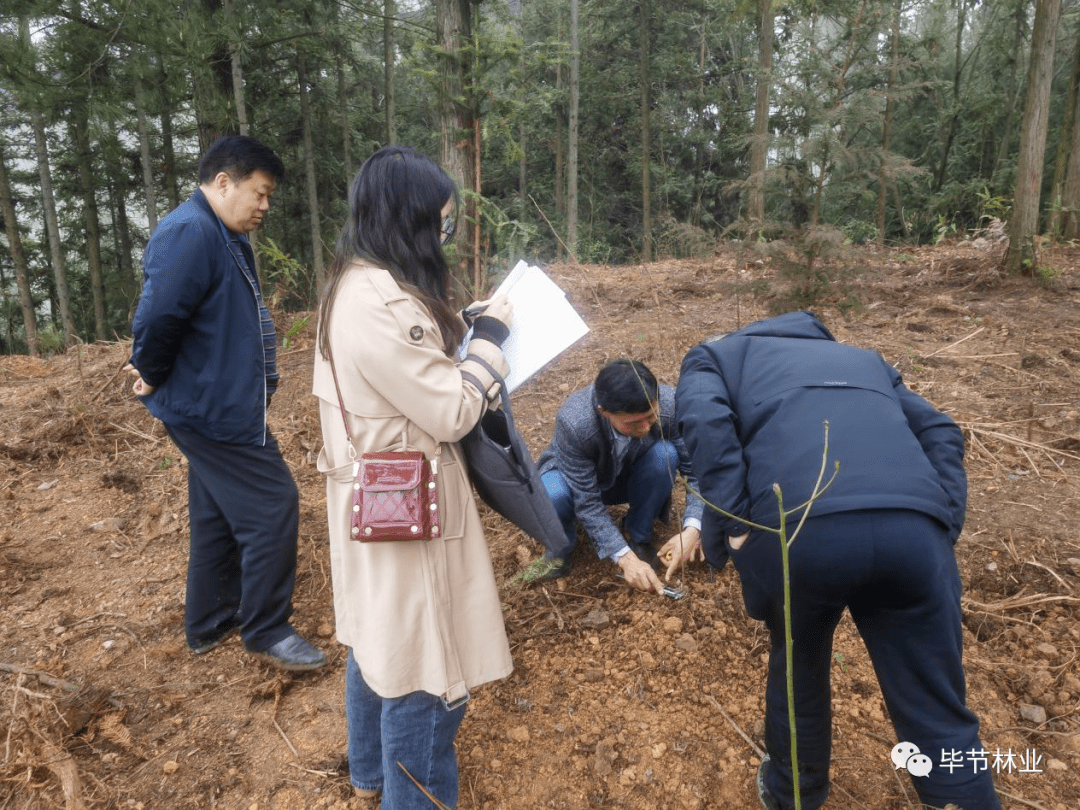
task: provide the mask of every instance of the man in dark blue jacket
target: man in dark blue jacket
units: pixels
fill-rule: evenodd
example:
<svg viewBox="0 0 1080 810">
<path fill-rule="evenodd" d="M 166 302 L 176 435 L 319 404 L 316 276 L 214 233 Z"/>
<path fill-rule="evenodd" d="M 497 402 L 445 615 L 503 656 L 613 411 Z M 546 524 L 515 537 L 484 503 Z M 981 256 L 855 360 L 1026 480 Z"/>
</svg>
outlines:
<svg viewBox="0 0 1080 810">
<path fill-rule="evenodd" d="M 677 394 L 677 416 L 705 502 L 760 527 L 779 527 L 777 484 L 786 510 L 807 502 L 823 465 L 825 422 L 829 423 L 826 481 L 839 461 L 839 471 L 829 487 L 811 504 L 809 516 L 790 546 L 792 625 L 801 801 L 807 810 L 821 806 L 828 795 L 831 742 L 830 673 L 833 632 L 847 607 L 869 651 L 893 725 L 906 753 L 930 758 L 909 770 L 922 803 L 939 808 L 951 802 L 968 810 L 995 810 L 1000 807 L 990 773 L 955 752 L 981 751 L 977 718 L 965 705 L 959 576 L 953 549 L 964 522 L 966 495 L 963 434 L 954 422 L 904 386 L 899 373 L 874 352 L 840 344 L 812 314 L 799 311 L 759 322 L 691 349 L 684 359 Z M 780 540 L 777 535 L 708 509 L 703 520 L 702 541 L 707 560 L 721 566 L 730 554 L 741 579 L 747 614 L 766 623 L 771 635 L 765 730 L 767 753 L 758 774 L 758 794 L 767 809 L 793 807 L 793 781 L 785 679 L 786 669 Z M 791 533 L 803 512 L 797 509 L 785 522 Z M 883 765 L 889 766 L 889 751 L 883 750 Z"/>
<path fill-rule="evenodd" d="M 248 235 L 261 224 L 278 181 L 285 175 L 283 163 L 269 148 L 250 137 L 219 137 L 201 158 L 196 193 L 162 220 L 144 250 L 142 294 L 133 323 L 133 348 L 129 369 L 136 378 L 133 389 L 188 459 L 190 547 L 185 608 L 186 641 L 196 654 L 206 653 L 238 629 L 247 649 L 278 667 L 291 670 L 315 669 L 326 664 L 326 657 L 297 634 L 288 623 L 295 580 L 298 521 L 298 490 L 266 421 L 266 411 L 277 384 L 275 328 L 262 298 Z"/>
</svg>

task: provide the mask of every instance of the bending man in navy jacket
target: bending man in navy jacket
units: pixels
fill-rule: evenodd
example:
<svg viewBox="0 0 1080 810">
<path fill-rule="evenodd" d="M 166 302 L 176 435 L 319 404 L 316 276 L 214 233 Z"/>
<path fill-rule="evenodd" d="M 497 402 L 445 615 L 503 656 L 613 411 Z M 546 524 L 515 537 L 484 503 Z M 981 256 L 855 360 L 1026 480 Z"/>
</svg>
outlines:
<svg viewBox="0 0 1080 810">
<path fill-rule="evenodd" d="M 210 146 L 199 164 L 199 190 L 161 221 L 145 248 L 143 290 L 133 323 L 133 348 L 129 371 L 136 377 L 133 389 L 188 459 L 190 548 L 185 607 L 186 642 L 197 655 L 213 649 L 238 629 L 247 649 L 282 669 L 301 670 L 324 666 L 326 658 L 288 625 L 296 568 L 298 516 L 298 489 L 266 424 L 266 410 L 278 382 L 275 329 L 262 297 L 247 234 L 260 225 L 285 166 L 269 148 L 250 137 L 221 137 Z"/>
<path fill-rule="evenodd" d="M 598 374 L 595 383 L 570 395 L 558 412 L 553 438 L 537 462 L 543 483 L 561 519 L 566 536 L 566 548 L 544 554 L 555 565 L 548 577 L 564 576 L 570 569 L 569 555 L 576 545 L 575 519 L 581 523 L 601 559 L 611 559 L 620 567 L 627 582 L 636 589 L 662 592 L 663 586 L 653 567 L 661 562 L 652 546 L 653 525 L 669 505 L 673 484 L 679 474 L 690 475 L 690 459 L 674 421 L 674 388 L 658 384 L 653 374 L 642 362 L 623 359 L 610 362 Z M 689 490 L 696 488 L 691 476 L 689 481 L 682 530 L 667 541 L 659 554 L 669 565 L 667 574 L 700 552 L 699 536 L 704 505 Z M 621 531 L 608 511 L 607 505 L 629 503 Z"/>
<path fill-rule="evenodd" d="M 790 549 L 795 688 L 802 806 L 810 810 L 823 804 L 828 794 L 831 741 L 830 672 L 833 633 L 846 606 L 866 643 L 899 741 L 915 744 L 933 763 L 929 775 L 911 777 L 922 802 L 938 809 L 951 802 L 968 810 L 995 810 L 1000 807 L 988 770 L 977 772 L 970 761 L 953 771 L 942 766 L 957 751 L 981 750 L 977 718 L 965 705 L 959 576 L 953 550 L 964 521 L 966 498 L 963 436 L 956 423 L 904 386 L 899 373 L 874 352 L 837 343 L 824 325 L 809 313 L 798 312 L 759 322 L 691 349 L 684 359 L 677 394 L 677 415 L 705 502 L 762 526 L 779 526 L 774 484 L 780 485 L 786 509 L 807 501 L 822 465 L 824 422 L 829 422 L 828 475 L 839 460 L 839 474 L 817 502 Z M 783 600 L 779 540 L 775 534 L 753 530 L 708 508 L 701 538 L 706 557 L 719 566 L 730 555 L 740 575 L 747 614 L 766 623 L 771 635 L 765 730 L 768 755 L 759 770 L 758 789 L 764 808 L 793 808 L 793 790 L 786 694 Z M 882 750 L 882 765 L 890 767 L 888 750 Z"/>
</svg>

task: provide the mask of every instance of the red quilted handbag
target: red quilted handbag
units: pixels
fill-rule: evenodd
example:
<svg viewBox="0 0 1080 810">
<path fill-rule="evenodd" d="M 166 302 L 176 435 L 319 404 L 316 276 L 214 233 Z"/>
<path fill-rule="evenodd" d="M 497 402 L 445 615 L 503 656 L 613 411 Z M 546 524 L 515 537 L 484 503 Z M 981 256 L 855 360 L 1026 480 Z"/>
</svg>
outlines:
<svg viewBox="0 0 1080 810">
<path fill-rule="evenodd" d="M 350 535 L 352 539 L 364 542 L 415 540 L 429 540 L 439 536 L 437 477 L 437 459 L 439 447 L 435 458 L 429 463 L 421 451 L 364 453 L 354 464 L 354 487 Z"/>
<path fill-rule="evenodd" d="M 436 445 L 434 458 L 428 463 L 422 451 L 407 449 L 407 435 L 403 432 L 400 450 L 365 453 L 357 458 L 333 359 L 330 353 L 328 359 L 330 363 L 353 466 L 353 490 L 350 539 L 363 542 L 379 542 L 413 540 L 428 540 L 438 537 L 440 530 L 437 483 L 438 461 L 442 446 Z"/>
</svg>

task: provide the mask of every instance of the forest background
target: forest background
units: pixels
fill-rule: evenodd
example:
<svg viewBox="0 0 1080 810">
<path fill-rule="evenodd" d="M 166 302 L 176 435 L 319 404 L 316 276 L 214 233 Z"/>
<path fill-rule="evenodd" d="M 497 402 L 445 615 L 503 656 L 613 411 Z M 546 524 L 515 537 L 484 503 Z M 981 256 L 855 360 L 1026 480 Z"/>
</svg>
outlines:
<svg viewBox="0 0 1080 810">
<path fill-rule="evenodd" d="M 1068 240 L 1080 237 L 1080 3 L 1074 0 L 459 0 L 308 1 L 8 0 L 0 14 L 0 319 L 0 352 L 36 355 L 126 335 L 142 283 L 138 257 L 157 221 L 193 191 L 199 153 L 219 134 L 251 133 L 281 154 L 289 173 L 255 242 L 268 301 L 303 328 L 346 211 L 348 184 L 363 159 L 384 143 L 408 144 L 436 157 L 457 178 L 466 200 L 454 248 L 460 293 L 478 295 L 521 257 L 535 263 L 564 260 L 613 264 L 710 255 L 722 241 L 737 240 L 750 252 L 779 259 L 789 305 L 811 305 L 844 280 L 852 245 L 932 244 L 953 236 L 1009 237 L 1003 269 L 1037 276 L 1039 236 Z"/>
</svg>

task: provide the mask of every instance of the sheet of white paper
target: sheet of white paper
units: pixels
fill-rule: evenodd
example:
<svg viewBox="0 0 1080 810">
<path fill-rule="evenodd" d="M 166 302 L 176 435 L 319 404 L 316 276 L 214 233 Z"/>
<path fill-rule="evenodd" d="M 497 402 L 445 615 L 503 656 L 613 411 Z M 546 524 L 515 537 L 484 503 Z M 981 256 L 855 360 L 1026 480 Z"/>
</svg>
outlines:
<svg viewBox="0 0 1080 810">
<path fill-rule="evenodd" d="M 522 260 L 519 261 L 503 281 L 493 295 L 506 294 L 526 272 L 531 267 Z"/>
<path fill-rule="evenodd" d="M 539 268 L 519 262 L 498 288 L 495 294 L 507 294 L 514 307 L 511 329 L 502 349 L 510 368 L 505 382 L 511 392 L 590 330 L 566 299 L 564 292 Z"/>
</svg>

